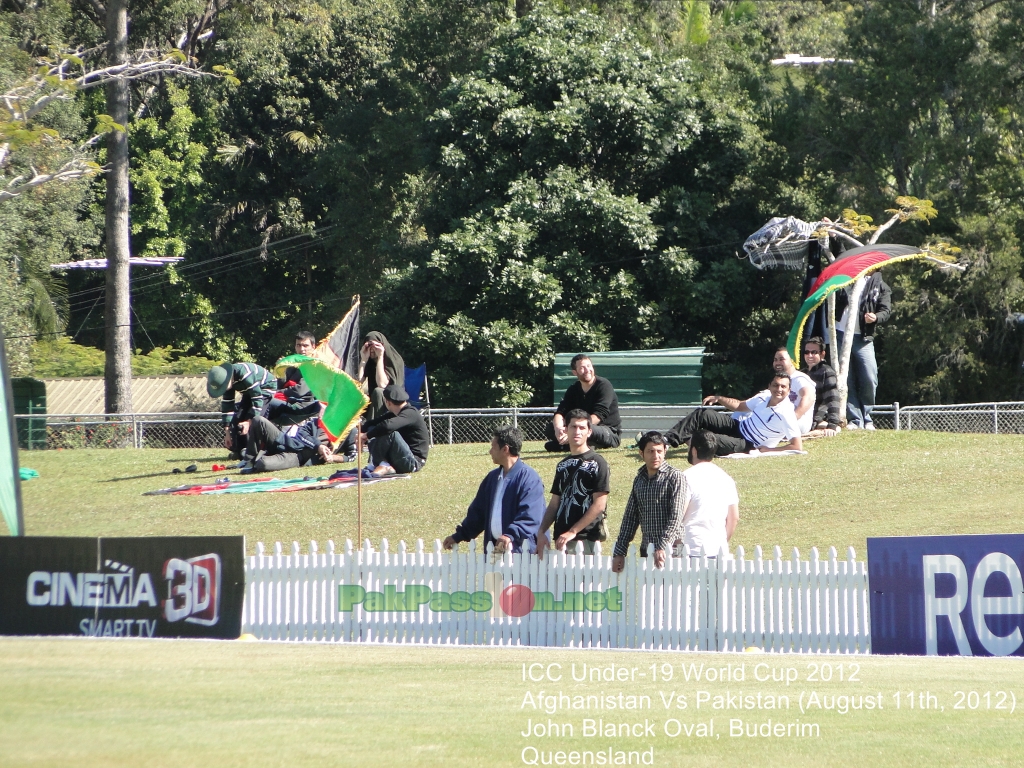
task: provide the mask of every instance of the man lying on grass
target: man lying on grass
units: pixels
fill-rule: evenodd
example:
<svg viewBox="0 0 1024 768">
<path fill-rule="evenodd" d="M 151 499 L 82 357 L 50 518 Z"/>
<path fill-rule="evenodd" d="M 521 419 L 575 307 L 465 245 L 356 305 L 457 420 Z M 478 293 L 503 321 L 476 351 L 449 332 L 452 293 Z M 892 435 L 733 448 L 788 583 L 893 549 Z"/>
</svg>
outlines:
<svg viewBox="0 0 1024 768">
<path fill-rule="evenodd" d="M 719 395 L 710 395 L 703 400 L 703 408 L 698 408 L 679 422 L 664 434 L 669 446 L 676 447 L 689 442 L 691 436 L 699 429 L 705 429 L 717 435 L 717 455 L 722 456 L 734 453 L 746 453 L 751 451 L 772 452 L 791 450 L 802 450 L 801 432 L 790 397 L 790 376 L 784 372 L 775 374 L 767 389 L 746 400 L 739 400 Z M 712 410 L 706 406 L 720 405 L 732 411 L 732 415 Z M 785 439 L 789 444 L 779 444 Z"/>
</svg>

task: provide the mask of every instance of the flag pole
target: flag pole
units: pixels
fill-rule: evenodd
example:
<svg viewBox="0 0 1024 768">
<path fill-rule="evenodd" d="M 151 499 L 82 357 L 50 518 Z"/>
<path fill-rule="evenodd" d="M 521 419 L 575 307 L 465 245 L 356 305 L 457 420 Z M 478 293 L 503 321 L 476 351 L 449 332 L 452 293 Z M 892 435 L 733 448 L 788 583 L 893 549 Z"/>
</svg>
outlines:
<svg viewBox="0 0 1024 768">
<path fill-rule="evenodd" d="M 357 435 L 356 442 L 357 456 L 356 460 L 357 478 L 357 540 L 362 548 L 361 522 L 362 516 L 362 486 L 361 477 L 362 471 L 361 467 L 362 463 L 362 432 L 357 424 Z"/>
</svg>

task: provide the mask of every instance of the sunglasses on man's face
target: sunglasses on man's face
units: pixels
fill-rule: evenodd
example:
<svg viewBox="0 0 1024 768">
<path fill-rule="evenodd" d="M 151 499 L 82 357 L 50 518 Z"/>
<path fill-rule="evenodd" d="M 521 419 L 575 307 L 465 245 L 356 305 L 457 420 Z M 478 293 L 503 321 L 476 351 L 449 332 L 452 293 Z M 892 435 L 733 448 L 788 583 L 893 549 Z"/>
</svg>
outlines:
<svg viewBox="0 0 1024 768">
<path fill-rule="evenodd" d="M 822 353 L 818 350 L 814 349 L 806 349 L 803 351 L 805 355 L 819 355 Z"/>
</svg>

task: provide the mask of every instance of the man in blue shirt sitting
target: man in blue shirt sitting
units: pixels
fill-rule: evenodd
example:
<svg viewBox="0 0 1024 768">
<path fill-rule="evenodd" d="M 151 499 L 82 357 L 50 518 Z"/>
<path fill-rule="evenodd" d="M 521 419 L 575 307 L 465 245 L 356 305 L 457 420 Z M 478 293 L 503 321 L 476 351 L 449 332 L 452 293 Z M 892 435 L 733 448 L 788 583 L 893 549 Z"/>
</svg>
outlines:
<svg viewBox="0 0 1024 768">
<path fill-rule="evenodd" d="M 495 552 L 502 552 L 510 548 L 515 552 L 535 551 L 537 533 L 545 512 L 544 486 L 538 473 L 519 458 L 523 435 L 517 427 L 505 426 L 494 431 L 489 454 L 497 468 L 488 473 L 480 485 L 476 496 L 469 506 L 465 519 L 443 543 L 445 550 L 451 550 L 456 543 L 469 541 L 484 533 L 484 553 L 489 543 L 493 542 Z"/>
</svg>

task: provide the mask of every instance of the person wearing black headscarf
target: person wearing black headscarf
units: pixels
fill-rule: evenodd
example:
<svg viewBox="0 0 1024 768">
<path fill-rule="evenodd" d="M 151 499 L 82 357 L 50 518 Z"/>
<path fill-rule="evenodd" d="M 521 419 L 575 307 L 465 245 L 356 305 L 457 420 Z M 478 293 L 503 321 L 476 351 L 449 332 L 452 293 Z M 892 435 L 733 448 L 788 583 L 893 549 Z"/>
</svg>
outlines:
<svg viewBox="0 0 1024 768">
<path fill-rule="evenodd" d="M 366 414 L 367 421 L 387 413 L 383 393 L 384 389 L 393 384 L 403 388 L 405 368 L 403 359 L 381 332 L 371 331 L 366 334 L 360 352 L 360 363 L 358 377 L 371 401 Z"/>
</svg>

